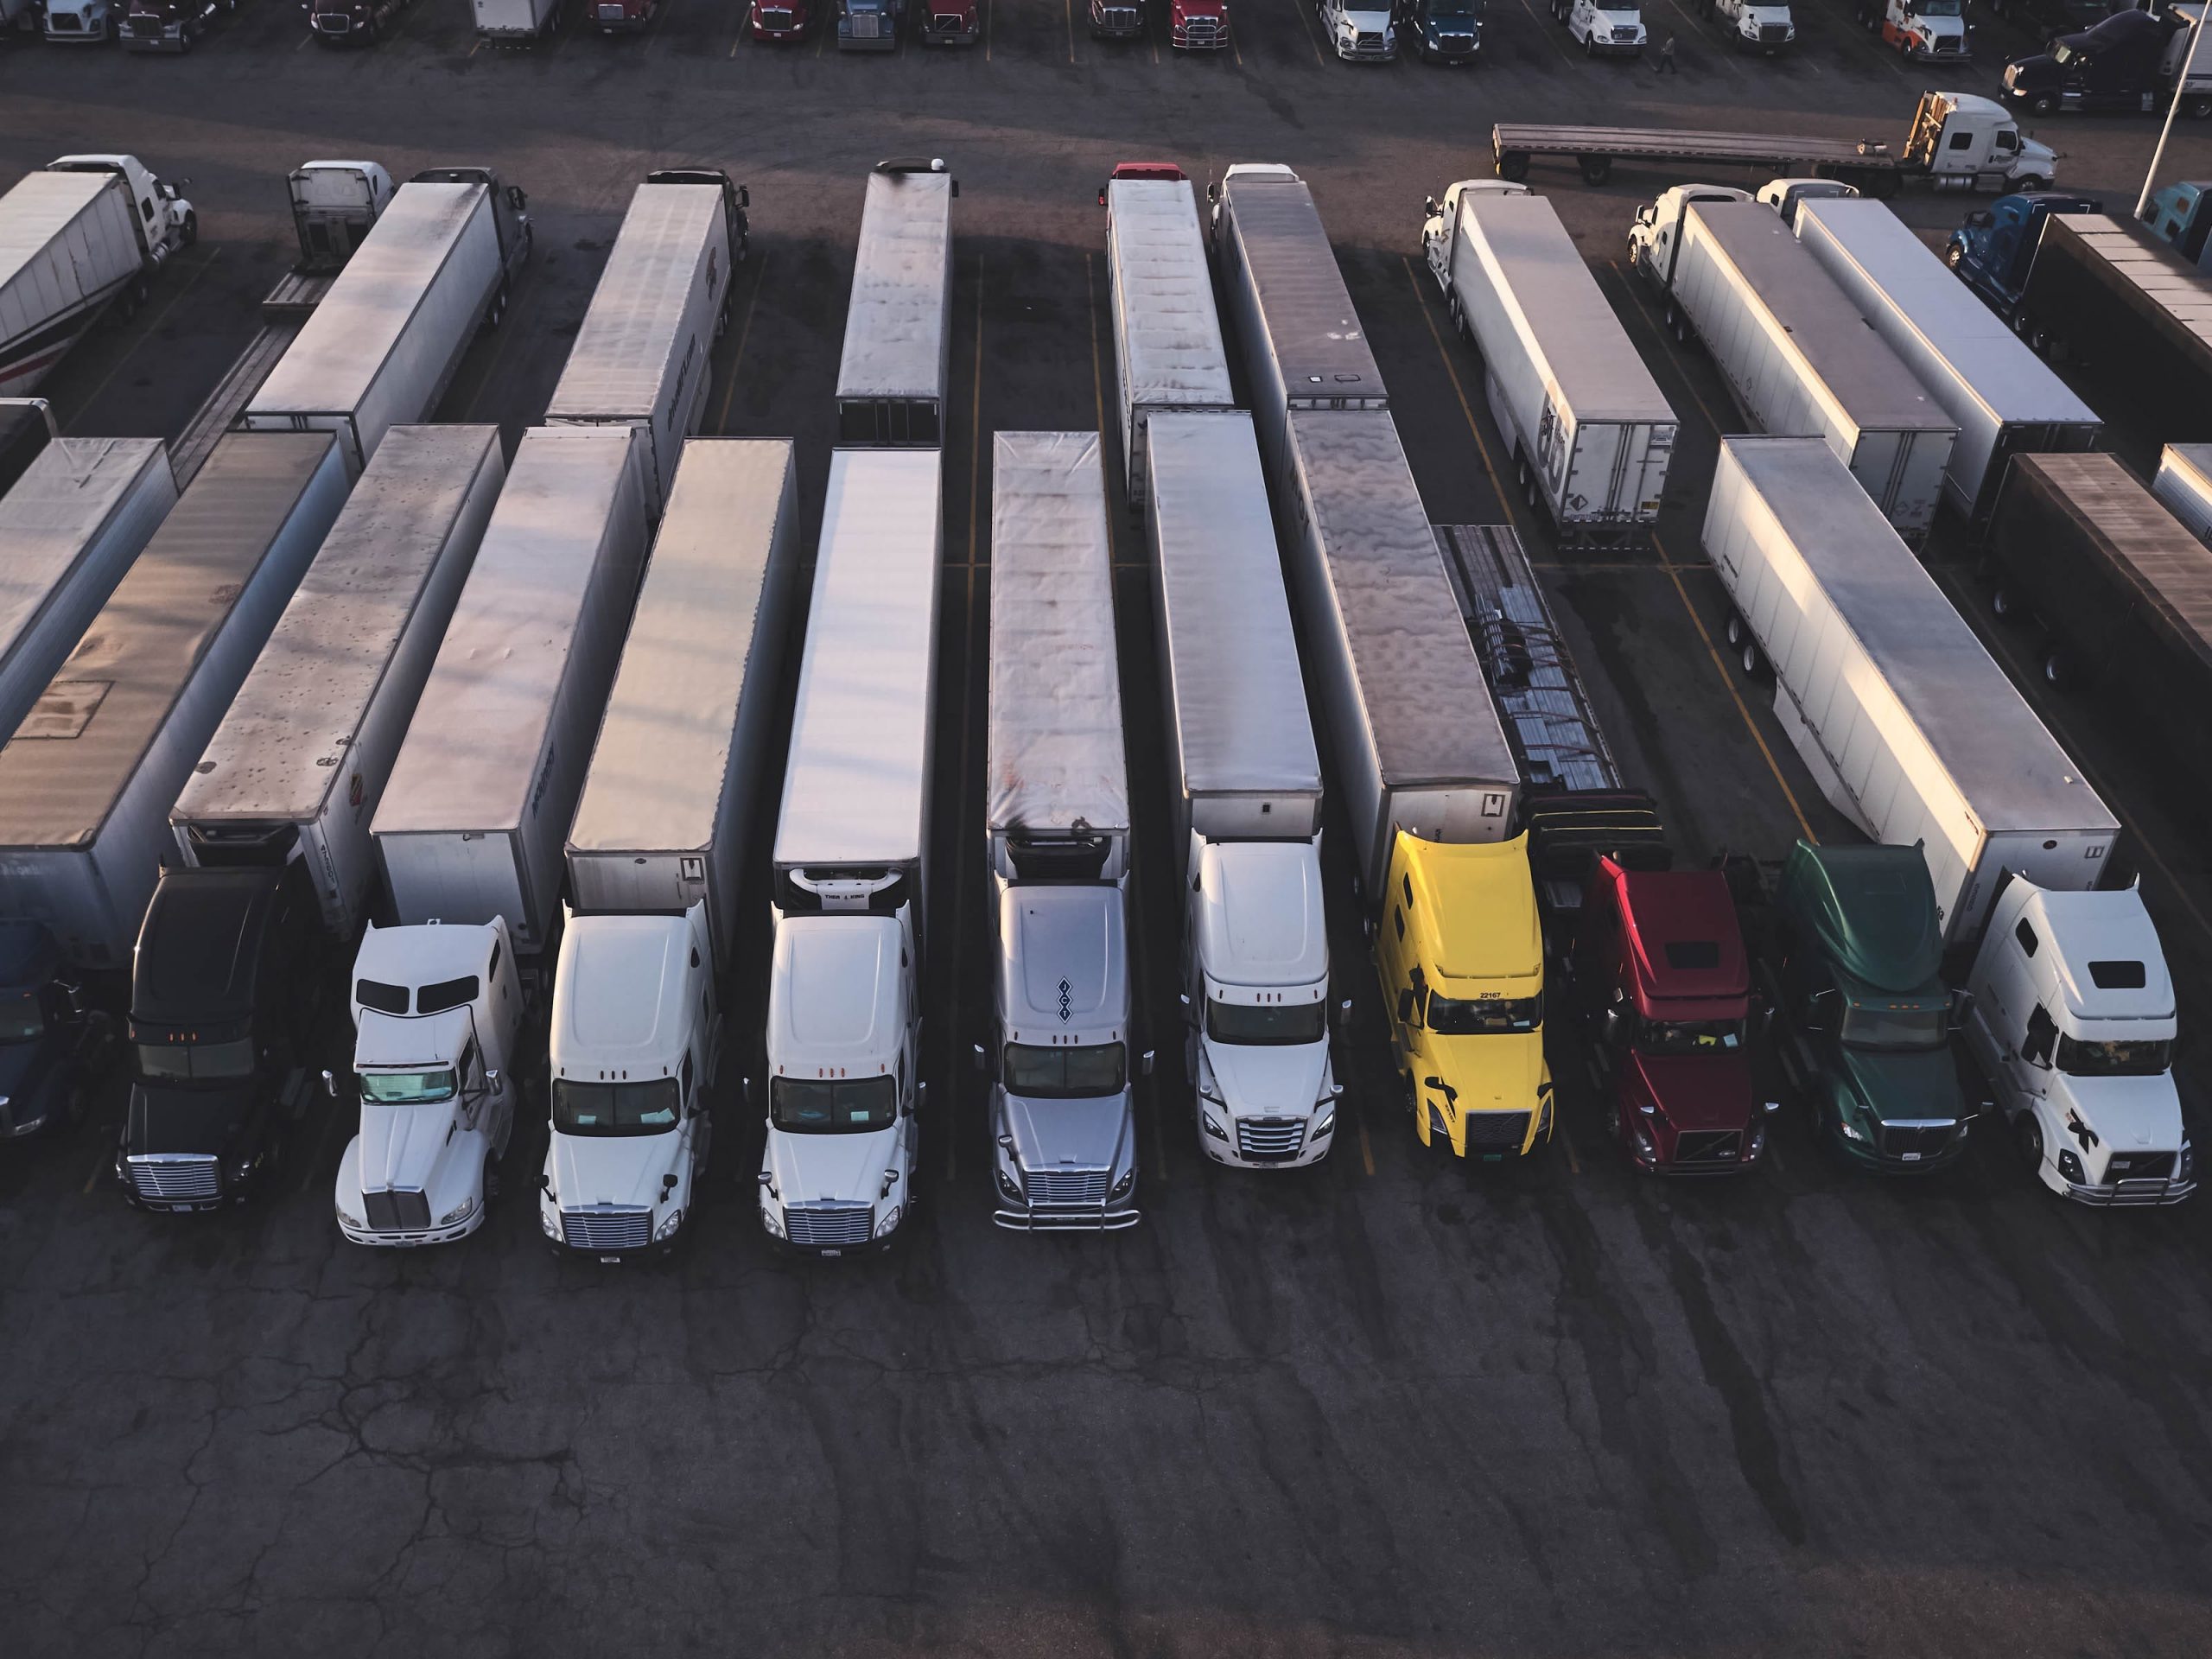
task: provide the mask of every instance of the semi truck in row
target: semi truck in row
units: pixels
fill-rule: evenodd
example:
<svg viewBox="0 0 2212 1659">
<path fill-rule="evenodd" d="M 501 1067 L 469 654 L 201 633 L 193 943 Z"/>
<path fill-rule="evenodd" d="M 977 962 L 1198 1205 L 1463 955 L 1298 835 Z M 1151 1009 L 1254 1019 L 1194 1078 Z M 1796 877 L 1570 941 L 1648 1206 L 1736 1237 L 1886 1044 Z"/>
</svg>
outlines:
<svg viewBox="0 0 2212 1659">
<path fill-rule="evenodd" d="M 2212 118 L 2212 60 L 2191 60 L 2196 30 L 2204 13 L 2202 4 L 2167 4 L 2158 12 L 2134 10 L 2117 10 L 2085 29 L 2051 36 L 2042 52 L 2011 60 L 2002 73 L 2004 101 L 2037 117 L 2068 111 L 2155 112 L 2173 107 L 2190 119 Z"/>
</svg>

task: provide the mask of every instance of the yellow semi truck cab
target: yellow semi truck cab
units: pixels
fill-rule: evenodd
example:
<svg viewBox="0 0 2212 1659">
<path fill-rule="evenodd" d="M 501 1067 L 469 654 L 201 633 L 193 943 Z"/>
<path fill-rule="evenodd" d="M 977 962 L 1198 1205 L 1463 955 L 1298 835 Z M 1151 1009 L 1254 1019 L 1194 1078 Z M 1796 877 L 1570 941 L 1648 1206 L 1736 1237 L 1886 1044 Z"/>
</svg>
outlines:
<svg viewBox="0 0 2212 1659">
<path fill-rule="evenodd" d="M 1449 843 L 1425 840 L 1402 830 L 1395 833 L 1374 949 L 1396 1065 L 1408 1077 L 1417 1134 L 1425 1145 L 1447 1144 L 1455 1154 L 1494 1160 L 1531 1153 L 1551 1138 L 1554 1125 L 1553 1084 L 1543 1052 L 1543 951 L 1525 834 L 1504 841 Z"/>
</svg>

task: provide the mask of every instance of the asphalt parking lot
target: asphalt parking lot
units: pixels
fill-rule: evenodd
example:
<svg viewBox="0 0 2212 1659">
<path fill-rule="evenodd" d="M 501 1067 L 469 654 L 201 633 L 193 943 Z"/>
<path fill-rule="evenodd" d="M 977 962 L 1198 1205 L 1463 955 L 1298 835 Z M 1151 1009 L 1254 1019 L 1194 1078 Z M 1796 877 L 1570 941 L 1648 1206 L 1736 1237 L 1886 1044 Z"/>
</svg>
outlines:
<svg viewBox="0 0 2212 1659">
<path fill-rule="evenodd" d="M 697 1236 L 664 1268 L 607 1274 L 548 1259 L 529 1203 L 511 1200 L 461 1247 L 400 1255 L 346 1247 L 331 1223 L 329 1187 L 350 1125 L 317 1104 L 296 1132 L 276 1203 L 199 1223 L 133 1213 L 105 1185 L 116 1100 L 72 1135 L 0 1159 L 0 1645 L 18 1654 L 548 1654 L 620 1647 L 767 1655 L 2199 1654 L 2212 1650 L 2212 1211 L 2096 1215 L 2049 1200 L 1993 1138 L 1938 1181 L 1878 1184 L 1836 1169 L 1785 1109 L 1770 1167 L 1722 1185 L 1640 1182 L 1610 1155 L 1576 1042 L 1554 1021 L 1563 1132 L 1549 1156 L 1501 1172 L 1427 1157 L 1363 1022 L 1344 1060 L 1357 1130 L 1316 1170 L 1279 1179 L 1213 1170 L 1200 1154 L 1173 1041 L 1173 896 L 1141 866 L 1138 954 L 1161 1065 L 1141 1115 L 1143 1224 L 1106 1238 L 1016 1237 L 990 1225 L 983 1100 L 958 1057 L 982 1022 L 987 942 L 980 860 L 990 434 L 1113 423 L 1099 181 L 1119 158 L 1289 161 L 1315 186 L 1433 520 L 1522 524 L 1614 743 L 1694 857 L 1847 836 L 1757 696 L 1713 651 L 1723 612 L 1697 540 L 1717 432 L 1739 425 L 1713 366 L 1663 339 L 1619 256 L 1630 212 L 1673 175 L 1536 169 L 1684 422 L 1675 492 L 1652 554 L 1563 558 L 1497 485 L 1498 438 L 1416 251 L 1421 197 L 1488 168 L 1491 120 L 1601 118 L 1897 137 L 1923 85 L 1986 91 L 2020 32 L 1982 21 L 1981 61 L 1941 81 L 1878 49 L 1835 0 L 1807 0 L 1795 60 L 1739 60 L 1675 0 L 1650 8 L 1684 72 L 1583 60 L 1534 0 L 1495 0 L 1480 69 L 1338 65 L 1294 0 L 1236 0 L 1237 51 L 1212 61 L 1086 39 L 1074 0 L 989 0 L 979 48 L 864 60 L 750 43 L 729 0 L 673 0 L 644 35 L 477 50 L 461 0 L 421 0 L 372 52 L 322 51 L 289 3 L 252 0 L 184 61 L 13 43 L 0 50 L 0 184 L 66 150 L 129 150 L 190 183 L 204 230 L 137 320 L 88 342 L 46 388 L 72 431 L 175 435 L 255 331 L 257 302 L 290 259 L 283 176 L 309 156 L 492 165 L 530 191 L 537 248 L 505 327 L 476 346 L 440 413 L 522 430 L 544 407 L 634 183 L 655 165 L 724 165 L 753 188 L 753 252 L 717 360 L 709 429 L 798 437 L 809 519 L 818 518 L 864 168 L 885 154 L 943 154 L 961 179 L 944 536 L 927 1187 L 903 1246 L 877 1261 L 795 1263 L 772 1255 L 752 1214 L 760 1128 L 728 1099 Z M 2212 937 L 2200 788 L 2123 738 L 2115 710 L 2031 693 L 2129 824 L 2184 998 L 2184 1065 L 2205 1064 Z M 1141 539 L 1116 507 L 1116 576 L 1141 856 L 1158 869 L 1167 823 Z M 2041 124 L 2068 183 L 2131 203 L 2156 128 L 2090 119 Z M 2009 666 L 2025 649 L 1991 621 L 1964 550 L 1938 543 L 1930 563 Z M 1344 991 L 1372 995 L 1348 902 L 1336 911 Z M 759 1002 L 760 927 L 726 1001 L 740 1032 Z M 543 1126 L 509 1153 L 508 1192 L 526 1195 L 544 1147 Z M 2164 176 L 2203 176 L 2212 144 L 2184 132 Z M 1932 232 L 1966 204 L 1907 195 L 1898 210 Z"/>
</svg>

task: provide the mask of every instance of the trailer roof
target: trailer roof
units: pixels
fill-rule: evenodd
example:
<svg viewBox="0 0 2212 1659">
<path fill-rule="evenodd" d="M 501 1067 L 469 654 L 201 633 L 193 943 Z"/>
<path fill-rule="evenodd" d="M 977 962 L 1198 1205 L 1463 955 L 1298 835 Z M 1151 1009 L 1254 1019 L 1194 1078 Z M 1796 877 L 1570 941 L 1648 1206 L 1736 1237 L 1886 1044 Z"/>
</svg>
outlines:
<svg viewBox="0 0 2212 1659">
<path fill-rule="evenodd" d="M 1700 202 L 1688 208 L 1718 251 L 1742 276 L 1762 305 L 1789 335 L 1795 352 L 1808 364 L 1849 420 L 1863 430 L 1955 430 L 1955 424 L 1910 369 L 1876 333 L 1852 300 L 1772 209 L 1758 202 Z"/>
<path fill-rule="evenodd" d="M 523 821 L 582 615 L 610 537 L 626 516 L 623 494 L 639 497 L 634 427 L 535 428 L 524 432 L 372 823 L 373 833 L 512 830 Z M 641 499 L 627 509 L 642 525 Z"/>
<path fill-rule="evenodd" d="M 782 520 L 794 502 L 792 440 L 694 439 L 684 445 L 568 839 L 570 850 L 610 852 L 698 849 L 712 845 L 730 774 L 741 700 L 747 683 L 773 554 L 788 532 Z"/>
<path fill-rule="evenodd" d="M 2118 575 L 2199 659 L 2212 664 L 2212 551 L 2113 455 L 2101 452 L 2017 455 L 2013 465 L 2048 480 L 2049 489 L 2107 553 Z"/>
<path fill-rule="evenodd" d="M 1078 819 L 1099 832 L 1127 831 L 1130 824 L 1110 572 L 1111 556 L 1098 434 L 1088 432 L 1001 432 L 995 436 L 993 467 L 987 797 L 988 830 L 1068 830 Z"/>
<path fill-rule="evenodd" d="M 2212 280 L 2169 247 L 2126 223 L 2103 214 L 2053 214 L 2050 219 L 2103 257 L 2116 276 L 2133 283 L 2155 304 L 2171 315 L 2209 348 L 2212 348 Z"/>
<path fill-rule="evenodd" d="M 475 482 L 488 465 L 496 478 L 503 467 L 496 426 L 396 426 L 359 479 L 170 814 L 178 823 L 236 819 L 307 822 L 350 770 L 343 765 Z"/>
<path fill-rule="evenodd" d="M 1238 413 L 1154 415 L 1147 423 L 1152 507 L 1173 699 L 1168 715 L 1179 722 L 1185 785 L 1192 795 L 1233 792 L 1320 793 L 1320 772 L 1272 520 L 1251 416 Z"/>
<path fill-rule="evenodd" d="M 833 450 L 773 861 L 779 866 L 903 865 L 920 859 L 925 843 L 941 540 L 941 457 L 937 450 Z"/>
<path fill-rule="evenodd" d="M 1437 543 L 1389 411 L 1292 411 L 1289 421 L 1291 461 L 1301 477 L 1324 550 L 1324 572 L 1386 788 L 1512 779 L 1520 774 L 1446 574 Z"/>
<path fill-rule="evenodd" d="M 14 281 L 41 252 L 111 185 L 124 182 L 115 175 L 106 173 L 39 170 L 28 173 L 0 199 L 0 290 Z"/>
<path fill-rule="evenodd" d="M 359 405 L 480 204 L 489 212 L 488 187 L 480 183 L 415 181 L 401 186 L 248 404 L 249 410 L 264 413 L 349 411 Z"/>
<path fill-rule="evenodd" d="M 1387 397 L 1387 390 L 1306 184 L 1293 177 L 1262 174 L 1231 175 L 1222 186 L 1259 299 L 1262 319 L 1291 397 L 1327 389 L 1372 397 Z"/>
<path fill-rule="evenodd" d="M 1522 319 L 1524 336 L 1535 348 L 1539 368 L 1558 389 L 1576 422 L 1631 422 L 1672 425 L 1676 416 L 1596 282 L 1586 259 L 1564 228 L 1551 201 L 1537 195 L 1471 190 L 1461 196 L 1461 228 L 1471 219 L 1481 233 L 1470 240 L 1505 309 Z"/>
<path fill-rule="evenodd" d="M 703 256 L 717 301 L 733 275 L 727 266 L 728 237 L 721 221 L 724 192 L 710 184 L 645 183 L 638 186 L 547 410 L 546 421 L 609 416 L 639 416 L 652 414 L 679 344 L 678 336 Z"/>
<path fill-rule="evenodd" d="M 168 466 L 159 439 L 53 438 L 0 500 L 0 660 L 16 650 L 23 634 L 149 467 Z"/>
<path fill-rule="evenodd" d="M 953 180 L 944 173 L 873 172 L 868 175 L 838 379 L 837 397 L 940 396 L 951 276 L 950 209 Z"/>
<path fill-rule="evenodd" d="M 2113 816 L 1915 556 L 1822 439 L 1802 437 L 1730 437 L 1722 439 L 1722 467 L 1735 465 L 1823 592 L 1845 626 L 1881 673 L 1939 766 L 1988 829 L 2116 827 Z"/>
<path fill-rule="evenodd" d="M 319 433 L 232 435 L 223 439 L 116 588 L 14 737 L 0 753 L 0 846 L 75 847 L 92 842 L 130 783 L 216 636 L 335 448 L 333 436 Z"/>
<path fill-rule="evenodd" d="M 1234 407 L 1235 401 L 1193 188 L 1189 181 L 1116 180 L 1109 183 L 1113 301 L 1121 319 L 1127 358 L 1122 397 L 1131 405 Z"/>
</svg>

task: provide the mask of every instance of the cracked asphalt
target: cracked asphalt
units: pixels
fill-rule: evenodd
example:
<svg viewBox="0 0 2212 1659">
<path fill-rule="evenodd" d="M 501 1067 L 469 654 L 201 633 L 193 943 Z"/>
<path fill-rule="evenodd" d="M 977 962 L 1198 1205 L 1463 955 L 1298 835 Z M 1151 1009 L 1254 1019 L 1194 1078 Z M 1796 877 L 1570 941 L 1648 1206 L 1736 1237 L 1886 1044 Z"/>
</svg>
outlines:
<svg viewBox="0 0 2212 1659">
<path fill-rule="evenodd" d="M 1506 520 L 1478 363 L 1452 337 L 1415 253 L 1421 197 L 1486 166 L 1490 120 L 1590 118 L 1898 136 L 1926 74 L 1874 48 L 1839 0 L 1803 0 L 1797 59 L 1735 60 L 1692 12 L 1651 7 L 1685 73 L 1576 60 L 1541 9 L 1495 0 L 1482 69 L 1336 65 L 1294 0 L 1237 0 L 1238 52 L 1212 63 L 1085 40 L 1078 7 L 996 0 L 983 50 L 861 61 L 751 46 L 728 0 L 674 0 L 645 36 L 476 52 L 459 0 L 424 0 L 371 53 L 304 50 L 292 5 L 252 0 L 183 61 L 10 43 L 0 50 L 0 184 L 65 150 L 127 149 L 191 185 L 204 230 L 137 320 L 88 342 L 48 388 L 70 430 L 175 435 L 255 330 L 257 302 L 290 258 L 283 175 L 311 156 L 493 164 L 531 192 L 538 247 L 505 328 L 474 348 L 441 414 L 523 429 L 543 410 L 634 183 L 654 165 L 723 164 L 753 188 L 753 254 L 716 361 L 709 430 L 798 437 L 806 512 L 819 518 L 836 355 L 866 166 L 886 153 L 943 153 L 960 176 L 937 805 L 938 871 L 923 1212 L 887 1257 L 809 1264 L 772 1255 L 751 1215 L 760 1129 L 728 1097 L 696 1236 L 664 1268 L 602 1274 L 547 1255 L 528 1198 L 545 1135 L 518 1135 L 487 1229 L 459 1248 L 386 1255 L 342 1243 L 328 1189 L 349 1128 L 319 1097 L 293 1135 L 274 1202 L 194 1224 L 130 1212 L 105 1185 L 116 1097 L 73 1135 L 0 1159 L 0 1642 L 7 1655 L 547 1655 L 610 1649 L 874 1656 L 2200 1655 L 2212 1650 L 2212 1211 L 2097 1215 L 2048 1200 L 1993 1138 L 1942 1180 L 1882 1185 L 1834 1168 L 1785 1109 L 1770 1168 L 1721 1185 L 1638 1182 L 1611 1156 L 1580 1053 L 1554 1020 L 1561 1140 L 1529 1167 L 1472 1171 L 1425 1156 L 1392 1102 L 1336 827 L 1328 843 L 1341 984 L 1363 1004 L 1343 1064 L 1355 1126 L 1326 1165 L 1281 1179 L 1213 1171 L 1198 1151 L 1172 1033 L 1174 922 L 1140 538 L 1117 517 L 1116 580 L 1140 843 L 1138 955 L 1161 1065 L 1141 1109 L 1143 1224 L 1111 1238 L 1016 1237 L 990 1225 L 983 1106 L 961 1056 L 985 1007 L 981 753 L 992 431 L 1112 424 L 1099 181 L 1116 159 L 1288 160 L 1314 184 L 1434 520 Z M 1713 366 L 1663 339 L 1618 262 L 1630 209 L 1672 178 L 1624 168 L 1601 189 L 1537 169 L 1685 423 L 1658 554 L 1562 561 L 1520 516 L 1616 749 L 1661 795 L 1686 854 L 1782 853 L 1799 828 L 1846 836 L 1758 697 L 1742 696 L 1709 647 L 1722 612 L 1696 544 L 1716 433 L 1736 422 Z M 2196 785 L 2116 737 L 2118 711 L 2030 692 L 2137 830 L 2145 887 L 2184 985 L 2184 1066 L 2202 1064 L 2212 912 Z M 2117 119 L 2045 123 L 2068 182 L 2131 200 L 2156 128 Z M 2008 665 L 2024 656 L 1988 618 L 1969 558 L 1939 540 L 1931 565 Z M 1982 18 L 1982 62 L 1940 83 L 1986 92 L 2021 32 Z M 727 1006 L 741 1033 L 760 1001 L 760 903 Z M 2212 146 L 2183 131 L 2166 176 L 2204 176 Z M 1965 205 L 1908 196 L 1899 211 L 1932 234 Z M 2156 440 L 2120 422 L 2114 442 L 2139 463 Z"/>
</svg>

